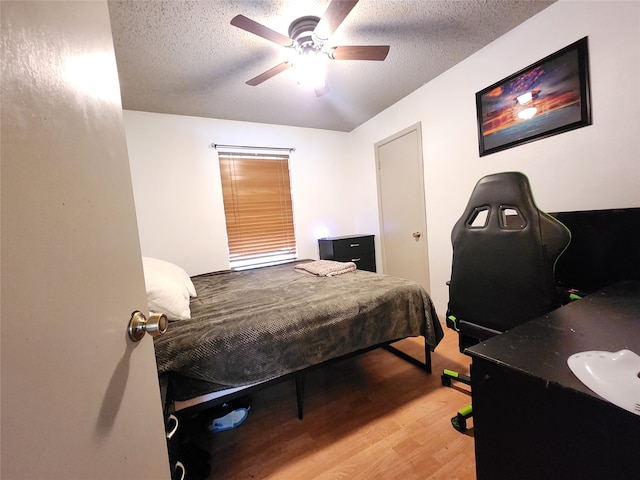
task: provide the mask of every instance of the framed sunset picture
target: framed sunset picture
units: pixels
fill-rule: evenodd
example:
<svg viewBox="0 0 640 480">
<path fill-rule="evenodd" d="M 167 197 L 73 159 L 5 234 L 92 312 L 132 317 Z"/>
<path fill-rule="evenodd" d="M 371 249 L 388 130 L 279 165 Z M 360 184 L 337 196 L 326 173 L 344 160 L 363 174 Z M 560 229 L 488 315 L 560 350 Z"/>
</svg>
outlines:
<svg viewBox="0 0 640 480">
<path fill-rule="evenodd" d="M 592 124 L 591 116 L 587 36 L 564 48 L 504 79 L 476 93 L 476 101 L 480 157 L 522 144 Z"/>
</svg>

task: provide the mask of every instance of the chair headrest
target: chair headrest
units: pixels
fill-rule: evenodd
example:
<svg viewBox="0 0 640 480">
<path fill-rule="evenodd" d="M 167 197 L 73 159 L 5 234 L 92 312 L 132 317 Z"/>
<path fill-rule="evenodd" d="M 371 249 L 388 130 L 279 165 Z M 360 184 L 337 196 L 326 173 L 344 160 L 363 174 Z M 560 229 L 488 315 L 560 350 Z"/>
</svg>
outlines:
<svg viewBox="0 0 640 480">
<path fill-rule="evenodd" d="M 473 191 L 469 201 L 468 207 L 474 205 L 500 205 L 509 204 L 537 210 L 533 198 L 533 196 L 528 178 L 523 174 L 519 172 L 504 172 L 485 176 L 478 181 Z"/>
</svg>

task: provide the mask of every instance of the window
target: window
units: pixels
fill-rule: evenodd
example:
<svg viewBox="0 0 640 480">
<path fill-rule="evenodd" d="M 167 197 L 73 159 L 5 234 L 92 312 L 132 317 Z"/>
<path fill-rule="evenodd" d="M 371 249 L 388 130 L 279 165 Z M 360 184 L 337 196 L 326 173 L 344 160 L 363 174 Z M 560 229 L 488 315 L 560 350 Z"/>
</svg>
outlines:
<svg viewBox="0 0 640 480">
<path fill-rule="evenodd" d="M 218 150 L 228 241 L 230 264 L 232 269 L 237 269 L 278 263 L 297 258 L 289 175 L 289 155 L 280 153 L 263 153 L 259 151 L 230 151 Z"/>
</svg>

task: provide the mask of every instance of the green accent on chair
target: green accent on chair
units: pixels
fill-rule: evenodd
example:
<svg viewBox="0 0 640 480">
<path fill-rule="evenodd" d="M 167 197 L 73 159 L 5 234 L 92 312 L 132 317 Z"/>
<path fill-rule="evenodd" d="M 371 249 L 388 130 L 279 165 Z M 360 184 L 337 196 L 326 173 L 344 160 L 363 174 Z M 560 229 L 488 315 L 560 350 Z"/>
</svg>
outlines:
<svg viewBox="0 0 640 480">
<path fill-rule="evenodd" d="M 453 371 L 446 369 L 444 369 L 443 372 L 446 376 L 449 376 L 454 378 L 458 378 L 459 376 L 458 372 Z"/>
<path fill-rule="evenodd" d="M 453 315 L 449 315 L 447 318 L 451 321 L 454 327 L 455 331 L 459 332 L 460 331 L 457 324 L 457 318 Z"/>
<path fill-rule="evenodd" d="M 472 413 L 472 404 L 469 405 L 463 408 L 459 411 L 460 414 L 466 417 L 470 416 Z"/>
</svg>

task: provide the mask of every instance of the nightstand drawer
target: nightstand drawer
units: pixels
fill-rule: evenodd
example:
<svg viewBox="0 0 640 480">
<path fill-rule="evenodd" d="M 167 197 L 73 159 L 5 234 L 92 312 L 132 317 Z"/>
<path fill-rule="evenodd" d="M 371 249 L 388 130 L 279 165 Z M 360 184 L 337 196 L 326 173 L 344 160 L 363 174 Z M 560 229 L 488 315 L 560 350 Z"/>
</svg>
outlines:
<svg viewBox="0 0 640 480">
<path fill-rule="evenodd" d="M 370 256 L 372 249 L 369 241 L 361 241 L 364 239 L 358 238 L 354 239 L 338 240 L 333 243 L 334 254 L 335 258 L 340 260 L 347 259 L 350 261 L 355 261 L 355 259 Z"/>
<path fill-rule="evenodd" d="M 345 262 L 350 261 L 354 262 L 360 270 L 376 271 L 375 258 L 374 235 L 363 235 L 361 236 L 352 236 L 338 237 L 319 239 L 319 245 L 320 259 L 332 260 Z"/>
</svg>

